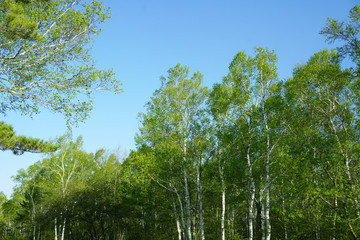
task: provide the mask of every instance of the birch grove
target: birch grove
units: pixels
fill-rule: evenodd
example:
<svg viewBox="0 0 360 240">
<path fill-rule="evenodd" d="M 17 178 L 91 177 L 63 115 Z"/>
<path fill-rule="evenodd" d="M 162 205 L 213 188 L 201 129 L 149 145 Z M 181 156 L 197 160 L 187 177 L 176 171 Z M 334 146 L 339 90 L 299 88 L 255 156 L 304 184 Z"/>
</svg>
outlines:
<svg viewBox="0 0 360 240">
<path fill-rule="evenodd" d="M 324 49 L 314 54 L 305 62 L 294 67 L 292 75 L 285 79 L 278 79 L 278 57 L 273 50 L 257 47 L 252 51 L 240 51 L 234 55 L 223 78 L 211 87 L 205 86 L 206 78 L 199 72 L 190 73 L 189 67 L 178 64 L 168 70 L 167 76 L 160 78 L 159 87 L 146 104 L 143 112 L 139 114 L 139 130 L 135 138 L 136 148 L 126 155 L 103 149 L 90 154 L 84 150 L 82 137 L 74 139 L 68 134 L 48 142 L 16 135 L 11 126 L 0 121 L 0 150 L 11 150 L 16 154 L 27 152 L 44 152 L 43 157 L 27 169 L 20 169 L 14 178 L 16 185 L 10 198 L 0 193 L 0 239 L 97 239 L 137 239 L 220 240 L 323 239 L 360 239 L 360 161 L 360 130 L 359 126 L 360 90 L 360 55 L 358 43 L 360 28 L 360 7 L 356 6 L 350 12 L 350 20 L 346 22 L 330 19 L 321 32 L 330 42 L 340 40 L 344 43 L 336 50 Z M 342 60 L 347 59 L 353 64 L 349 67 Z M 25 56 L 28 50 L 17 51 Z"/>
</svg>

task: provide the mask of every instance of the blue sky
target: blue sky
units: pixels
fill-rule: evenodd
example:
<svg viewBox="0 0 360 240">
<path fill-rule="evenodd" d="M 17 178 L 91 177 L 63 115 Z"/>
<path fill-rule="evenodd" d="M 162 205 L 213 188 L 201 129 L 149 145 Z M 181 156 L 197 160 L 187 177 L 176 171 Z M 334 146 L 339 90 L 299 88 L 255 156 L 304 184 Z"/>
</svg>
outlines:
<svg viewBox="0 0 360 240">
<path fill-rule="evenodd" d="M 167 70 L 179 63 L 190 67 L 191 72 L 200 71 L 204 76 L 204 84 L 210 87 L 221 80 L 226 73 L 233 56 L 239 51 L 245 51 L 251 55 L 254 47 L 264 47 L 274 50 L 279 58 L 278 65 L 279 77 L 283 79 L 291 76 L 293 67 L 297 64 L 305 63 L 312 54 L 326 47 L 330 48 L 335 46 L 326 44 L 323 37 L 318 34 L 328 17 L 345 20 L 351 7 L 357 3 L 353 0 L 266 0 L 256 1 L 234 0 L 184 0 L 180 1 L 164 0 L 108 0 L 104 3 L 111 9 L 112 17 L 103 26 L 103 31 L 95 41 L 92 53 L 99 68 L 104 69 L 113 68 L 118 79 L 122 81 L 124 93 L 117 95 L 107 92 L 96 93 L 94 109 L 89 119 L 72 130 L 75 137 L 82 134 L 84 140 L 84 149 L 89 152 L 93 152 L 100 148 L 104 148 L 122 153 L 134 148 L 134 137 L 139 126 L 138 113 L 145 111 L 144 106 L 154 92 L 160 85 L 159 77 L 167 75 Z M 18 134 L 46 139 L 50 139 L 64 134 L 67 129 L 62 116 L 48 113 L 45 109 L 42 113 L 31 118 L 12 112 L 2 116 L 0 120 L 13 125 Z M 0 152 L 2 167 L 0 171 L 0 190 L 10 196 L 14 184 L 10 178 L 21 168 L 25 168 L 44 157 L 40 154 L 25 154 L 17 157 L 8 152 Z"/>
</svg>

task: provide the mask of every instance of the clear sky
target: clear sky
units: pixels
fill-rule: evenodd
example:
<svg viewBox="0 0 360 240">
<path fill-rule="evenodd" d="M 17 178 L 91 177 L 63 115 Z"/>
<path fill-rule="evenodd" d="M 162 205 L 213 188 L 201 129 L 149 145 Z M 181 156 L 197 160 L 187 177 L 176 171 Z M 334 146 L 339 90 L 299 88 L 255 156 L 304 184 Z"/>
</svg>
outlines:
<svg viewBox="0 0 360 240">
<path fill-rule="evenodd" d="M 96 93 L 94 109 L 89 119 L 73 130 L 74 136 L 82 135 L 84 139 L 84 149 L 90 153 L 102 148 L 124 152 L 134 148 L 134 138 L 139 126 L 138 113 L 144 111 L 144 106 L 154 92 L 160 85 L 159 76 L 167 76 L 167 70 L 179 63 L 189 66 L 191 72 L 200 71 L 204 76 L 204 84 L 210 87 L 221 80 L 226 73 L 233 56 L 239 51 L 245 51 L 251 55 L 254 47 L 264 47 L 274 50 L 279 57 L 278 66 L 279 76 L 283 79 L 291 76 L 293 67 L 297 64 L 305 63 L 312 54 L 326 47 L 331 48 L 318 33 L 325 24 L 327 17 L 345 20 L 350 10 L 358 1 L 352 0 L 228 0 L 184 0 L 180 1 L 166 0 L 105 0 L 105 4 L 111 9 L 112 17 L 103 26 L 103 31 L 95 41 L 92 53 L 99 68 L 105 69 L 112 68 L 123 84 L 124 92 L 119 95 L 105 92 Z M 17 134 L 46 139 L 52 139 L 65 133 L 67 129 L 62 116 L 48 113 L 45 109 L 42 113 L 31 118 L 11 112 L 4 116 L 0 116 L 1 120 L 14 126 Z M 10 152 L 0 152 L 1 167 L 0 172 L 0 190 L 10 196 L 14 184 L 11 179 L 19 169 L 27 167 L 43 157 L 41 154 L 25 154 L 21 156 L 15 156 Z"/>
</svg>

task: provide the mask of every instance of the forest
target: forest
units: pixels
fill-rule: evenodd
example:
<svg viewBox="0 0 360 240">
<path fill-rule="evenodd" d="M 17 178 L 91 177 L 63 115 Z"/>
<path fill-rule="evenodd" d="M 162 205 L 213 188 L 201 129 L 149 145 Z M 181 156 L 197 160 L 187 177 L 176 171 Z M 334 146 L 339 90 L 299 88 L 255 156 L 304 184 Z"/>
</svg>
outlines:
<svg viewBox="0 0 360 240">
<path fill-rule="evenodd" d="M 168 70 L 167 75 L 160 78 L 160 86 L 146 104 L 146 111 L 139 115 L 139 129 L 135 139 L 137 148 L 125 156 L 102 148 L 92 154 L 83 150 L 83 137 L 73 137 L 69 132 L 51 142 L 17 135 L 12 126 L 0 121 L 0 149 L 18 154 L 25 152 L 43 152 L 43 159 L 26 169 L 20 169 L 13 179 L 17 184 L 10 199 L 0 192 L 0 240 L 33 239 L 146 240 L 202 240 L 339 239 L 360 239 L 360 111 L 360 38 L 360 6 L 355 6 L 350 11 L 348 22 L 329 18 L 320 33 L 330 43 L 340 44 L 336 49 L 324 49 L 309 57 L 306 63 L 294 66 L 292 76 L 279 80 L 276 51 L 260 47 L 249 53 L 244 51 L 236 53 L 228 67 L 228 73 L 210 88 L 203 85 L 203 75 L 199 72 L 192 73 L 188 66 L 178 64 Z M 88 61 L 88 55 L 85 46 L 98 31 L 96 23 L 104 21 L 108 15 L 101 4 L 89 5 L 84 12 L 71 11 L 71 0 L 53 1 L 1 1 L 0 7 L 8 15 L 1 14 L 1 68 L 0 93 L 8 95 L 8 101 L 3 101 L 0 111 L 4 112 L 12 108 L 26 112 L 38 112 L 41 105 L 68 118 L 69 126 L 86 118 L 92 102 L 74 101 L 79 94 L 91 95 L 99 87 L 120 92 L 120 83 L 115 80 L 111 71 L 100 71 L 91 65 L 66 66 L 67 61 Z M 68 11 L 61 10 L 72 19 L 70 29 L 65 21 L 55 26 L 50 20 L 58 18 L 52 13 L 63 3 Z M 32 23 L 24 18 L 27 13 L 33 19 L 43 18 L 44 25 L 35 30 Z M 26 12 L 28 4 L 51 7 Z"/>
</svg>

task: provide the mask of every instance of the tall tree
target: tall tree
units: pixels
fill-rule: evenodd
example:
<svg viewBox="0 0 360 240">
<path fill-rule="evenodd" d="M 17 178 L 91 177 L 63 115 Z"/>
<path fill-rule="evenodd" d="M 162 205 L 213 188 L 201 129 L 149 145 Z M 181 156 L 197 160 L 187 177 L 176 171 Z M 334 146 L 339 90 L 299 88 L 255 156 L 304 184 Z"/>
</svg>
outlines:
<svg viewBox="0 0 360 240">
<path fill-rule="evenodd" d="M 340 21 L 332 18 L 328 18 L 326 25 L 321 31 L 320 33 L 326 37 L 326 41 L 330 43 L 338 42 L 342 42 L 344 44 L 336 49 L 339 53 L 342 58 L 349 57 L 355 65 L 355 69 L 352 69 L 355 77 L 359 77 L 360 73 L 360 48 L 359 44 L 360 22 L 360 6 L 356 5 L 350 10 L 349 17 L 349 21 Z"/>
<path fill-rule="evenodd" d="M 103 23 L 109 16 L 109 12 L 101 2 L 95 1 L 62 0 L 58 1 L 21 1 L 7 0 L 0 3 L 0 24 L 9 34 L 0 34 L 0 77 L 1 81 L 0 88 L 0 112 L 4 113 L 10 110 L 16 110 L 23 114 L 29 114 L 38 113 L 43 108 L 63 114 L 69 123 L 74 123 L 87 117 L 92 105 L 91 96 L 95 90 L 106 89 L 112 89 L 118 92 L 120 83 L 115 79 L 112 70 L 97 70 L 90 55 L 89 44 L 100 31 L 99 25 Z"/>
<path fill-rule="evenodd" d="M 36 218 L 40 210 L 42 202 L 43 192 L 42 185 L 44 181 L 44 177 L 46 174 L 41 162 L 37 162 L 29 167 L 27 170 L 21 169 L 19 170 L 17 175 L 14 177 L 14 181 L 18 183 L 18 185 L 15 189 L 15 191 L 23 196 L 23 200 L 21 203 L 21 209 L 18 213 L 18 217 L 21 221 L 25 232 L 28 232 L 28 237 L 31 237 L 35 240 L 40 236 L 41 225 L 36 222 Z"/>
<path fill-rule="evenodd" d="M 312 185 L 311 196 L 316 196 L 322 200 L 324 207 L 330 208 L 331 215 L 326 227 L 333 226 L 333 239 L 340 235 L 337 229 L 345 228 L 357 240 L 356 223 L 359 212 L 359 199 L 356 193 L 359 187 L 357 181 L 354 181 L 354 176 L 358 170 L 359 166 L 356 162 L 357 154 L 354 150 L 358 148 L 358 131 L 356 127 L 357 116 L 352 110 L 354 106 L 351 84 L 352 77 L 349 71 L 342 71 L 340 64 L 340 57 L 337 52 L 324 50 L 311 57 L 307 64 L 297 67 L 294 72 L 294 78 L 289 80 L 287 84 L 288 92 L 296 98 L 294 106 L 300 110 L 307 120 L 303 122 L 302 128 L 307 130 L 301 135 L 301 139 L 307 139 L 303 146 L 307 153 L 311 153 L 310 158 L 315 162 L 311 163 L 313 178 L 307 184 Z M 325 217 L 323 223 L 326 223 Z"/>
<path fill-rule="evenodd" d="M 260 48 L 255 48 L 256 53 L 255 57 L 247 56 L 243 51 L 236 54 L 229 67 L 229 73 L 223 80 L 223 84 L 215 86 L 212 99 L 215 118 L 221 126 L 225 120 L 228 129 L 232 129 L 235 134 L 233 138 L 238 139 L 236 144 L 240 145 L 237 149 L 238 153 L 238 157 L 244 154 L 247 167 L 247 172 L 249 187 L 248 210 L 248 232 L 249 240 L 254 239 L 255 215 L 255 205 L 257 188 L 254 174 L 255 169 L 260 167 L 254 164 L 264 155 L 265 161 L 265 200 L 262 200 L 262 194 L 263 190 L 259 189 L 260 197 L 260 201 L 265 201 L 261 210 L 264 215 L 263 220 L 263 236 L 268 240 L 271 236 L 270 213 L 270 155 L 276 143 L 277 136 L 270 140 L 269 118 L 271 109 L 267 109 L 268 107 L 267 101 L 271 95 L 271 89 L 277 80 L 277 71 L 276 66 L 277 58 L 274 52 Z M 266 136 L 265 145 L 264 144 L 265 152 L 258 148 L 262 144 L 261 137 L 262 133 Z M 258 147 L 255 147 L 255 142 L 259 142 Z"/>
<path fill-rule="evenodd" d="M 54 185 L 53 187 L 58 191 L 57 196 L 62 200 L 64 200 L 68 193 L 74 180 L 78 177 L 77 173 L 81 162 L 85 161 L 89 158 L 88 154 L 84 153 L 81 149 L 83 143 L 81 137 L 77 137 L 76 141 L 71 141 L 71 136 L 67 135 L 58 139 L 58 144 L 62 147 L 56 152 L 50 154 L 49 159 L 45 159 L 44 162 L 45 167 L 48 168 L 51 173 L 51 181 Z M 60 220 L 63 220 L 59 224 L 59 229 L 62 231 L 59 234 L 61 240 L 65 239 L 65 232 L 68 219 L 65 217 L 65 212 L 69 210 L 68 206 L 64 205 L 60 211 Z M 57 223 L 58 218 L 54 218 L 56 230 L 58 228 Z M 56 231 L 55 236 L 57 237 Z"/>
<path fill-rule="evenodd" d="M 193 238 L 192 227 L 192 209 L 190 187 L 189 179 L 191 179 L 189 174 L 195 166 L 197 176 L 196 181 L 199 206 L 202 206 L 202 196 L 200 171 L 199 167 L 204 158 L 202 148 L 204 141 L 198 126 L 204 122 L 204 104 L 208 91 L 206 87 L 201 86 L 202 80 L 202 75 L 197 72 L 189 79 L 189 67 L 183 67 L 178 65 L 168 71 L 169 75 L 168 78 L 161 78 L 162 84 L 161 88 L 155 92 L 147 107 L 148 112 L 142 115 L 142 124 L 140 136 L 145 143 L 149 142 L 151 147 L 156 147 L 157 142 L 152 141 L 153 137 L 163 139 L 171 144 L 177 152 L 177 156 L 181 156 L 183 176 L 183 183 L 185 195 L 184 197 L 186 222 L 185 239 L 191 240 Z M 200 239 L 205 239 L 203 213 L 201 207 L 199 208 L 199 217 Z M 195 155 L 194 148 L 202 153 Z"/>
</svg>

